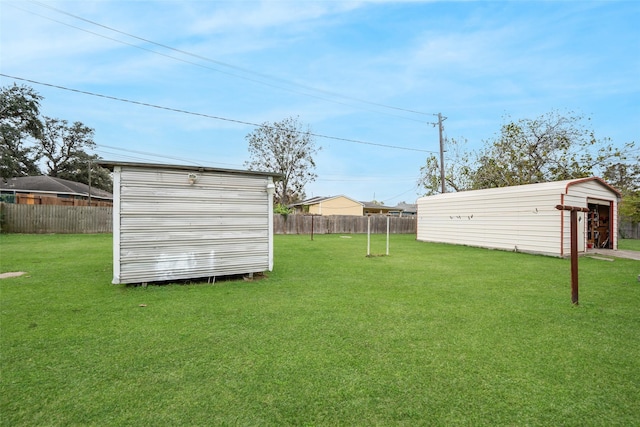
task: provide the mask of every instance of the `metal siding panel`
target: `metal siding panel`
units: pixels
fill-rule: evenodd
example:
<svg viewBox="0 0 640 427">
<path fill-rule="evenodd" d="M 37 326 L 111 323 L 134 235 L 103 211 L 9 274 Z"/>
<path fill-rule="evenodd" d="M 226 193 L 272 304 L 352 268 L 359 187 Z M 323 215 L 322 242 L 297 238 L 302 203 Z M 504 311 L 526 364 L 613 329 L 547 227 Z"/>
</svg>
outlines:
<svg viewBox="0 0 640 427">
<path fill-rule="evenodd" d="M 469 245 L 491 248 L 522 251 L 558 255 L 560 236 L 560 227 L 559 216 L 554 206 L 560 202 L 560 188 L 564 189 L 563 185 L 550 185 L 510 187 L 502 189 L 491 189 L 456 193 L 427 197 L 418 199 L 418 240 Z"/>
<path fill-rule="evenodd" d="M 268 217 L 269 202 L 266 188 L 269 177 L 207 172 L 200 172 L 194 185 L 189 183 L 187 171 L 138 168 L 124 165 L 121 173 L 120 212 L 120 283 L 137 283 L 242 274 L 264 271 L 269 268 L 269 249 L 270 245 Z"/>
</svg>

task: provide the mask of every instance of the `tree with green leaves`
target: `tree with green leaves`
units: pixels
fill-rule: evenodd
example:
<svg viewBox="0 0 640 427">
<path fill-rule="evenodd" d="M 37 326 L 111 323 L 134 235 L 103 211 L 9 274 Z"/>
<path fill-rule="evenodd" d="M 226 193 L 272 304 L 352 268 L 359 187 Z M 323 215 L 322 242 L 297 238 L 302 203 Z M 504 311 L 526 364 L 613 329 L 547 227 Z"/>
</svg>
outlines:
<svg viewBox="0 0 640 427">
<path fill-rule="evenodd" d="M 621 219 L 629 221 L 633 223 L 640 223 L 640 156 L 636 156 L 625 162 L 620 162 L 609 165 L 603 174 L 603 178 L 621 192 L 622 196 L 622 200 L 619 206 L 619 211 Z"/>
<path fill-rule="evenodd" d="M 454 145 L 453 154 L 445 172 L 447 188 L 455 191 L 520 185 L 585 177 L 595 175 L 603 175 L 609 166 L 625 161 L 627 155 L 633 147 L 635 143 L 627 143 L 621 148 L 615 147 L 609 138 L 597 139 L 593 131 L 586 127 L 584 116 L 567 113 L 550 112 L 534 119 L 525 119 L 513 120 L 508 116 L 497 137 L 484 143 L 484 147 L 479 152 L 459 152 Z M 431 156 L 421 170 L 420 184 L 427 194 L 435 194 L 439 185 L 439 163 L 435 156 Z"/>
<path fill-rule="evenodd" d="M 95 147 L 94 137 L 94 129 L 86 126 L 80 122 L 69 123 L 65 120 L 45 117 L 42 135 L 40 139 L 40 148 L 46 169 L 46 174 L 52 176 L 86 184 L 90 184 L 94 187 L 108 191 L 112 191 L 112 182 L 110 174 L 106 169 L 100 167 L 95 164 L 100 158 L 96 155 L 91 155 L 86 151 Z"/>
<path fill-rule="evenodd" d="M 43 98 L 31 87 L 14 85 L 3 87 L 0 92 L 0 178 L 7 179 L 14 177 L 39 175 L 43 173 L 39 164 L 44 165 L 46 175 L 62 178 L 91 185 L 108 191 L 112 189 L 111 176 L 107 170 L 96 166 L 95 162 L 100 159 L 98 155 L 91 155 L 87 151 L 96 147 L 93 140 L 94 130 L 79 122 L 71 124 L 64 120 L 40 116 L 40 102 Z"/>
<path fill-rule="evenodd" d="M 625 152 L 634 145 L 629 143 L 622 149 L 616 148 L 608 138 L 598 140 L 593 131 L 584 125 L 585 118 L 579 115 L 551 112 L 534 119 L 509 120 L 502 127 L 500 133 L 493 141 L 489 141 L 477 157 L 477 166 L 473 178 L 473 188 L 483 188 L 500 187 L 563 180 L 602 174 L 607 165 L 625 158 Z"/>
<path fill-rule="evenodd" d="M 35 143 L 42 135 L 42 123 L 39 117 L 40 111 L 40 102 L 43 98 L 31 88 L 26 86 L 13 85 L 0 89 L 0 177 L 4 179 L 32 175 L 36 175 L 40 173 L 38 165 L 40 154 Z"/>
<path fill-rule="evenodd" d="M 88 159 L 88 155 L 85 150 L 95 147 L 95 143 L 93 140 L 94 130 L 86 126 L 79 122 L 76 122 L 71 125 L 65 120 L 45 117 L 44 122 L 44 126 L 40 142 L 41 150 L 49 176 L 58 177 L 62 174 L 69 176 L 74 176 L 78 160 L 83 159 Z"/>
<path fill-rule="evenodd" d="M 304 126 L 297 117 L 290 117 L 278 122 L 270 123 L 266 122 L 246 136 L 249 146 L 250 160 L 245 162 L 245 166 L 251 170 L 275 172 L 281 174 L 283 178 L 276 182 L 275 203 L 287 206 L 286 205 L 305 198 L 304 186 L 316 179 L 314 157 L 321 148 L 316 146 L 315 141 L 308 126 Z"/>
<path fill-rule="evenodd" d="M 445 161 L 445 188 L 447 192 L 454 192 L 463 191 L 469 189 L 472 185 L 471 181 L 473 172 L 473 160 L 472 153 L 464 151 L 462 148 L 467 141 L 459 141 L 452 139 L 447 143 L 448 153 L 447 163 Z M 430 155 L 420 170 L 420 177 L 418 181 L 418 186 L 424 190 L 424 195 L 432 195 L 440 193 L 442 188 L 441 182 L 440 165 L 439 157 L 435 155 Z"/>
</svg>

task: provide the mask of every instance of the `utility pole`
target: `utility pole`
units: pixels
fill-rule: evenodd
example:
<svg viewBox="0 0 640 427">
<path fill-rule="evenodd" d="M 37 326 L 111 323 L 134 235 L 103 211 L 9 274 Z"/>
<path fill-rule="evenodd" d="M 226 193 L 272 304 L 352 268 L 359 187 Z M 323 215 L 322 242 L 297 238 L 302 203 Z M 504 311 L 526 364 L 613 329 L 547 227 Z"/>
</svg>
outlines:
<svg viewBox="0 0 640 427">
<path fill-rule="evenodd" d="M 444 150 L 443 131 L 443 127 L 442 123 L 445 118 L 443 120 L 441 113 L 438 113 L 439 138 L 440 148 L 440 169 L 441 189 L 441 193 L 445 194 L 446 190 L 445 178 L 444 157 Z"/>
</svg>

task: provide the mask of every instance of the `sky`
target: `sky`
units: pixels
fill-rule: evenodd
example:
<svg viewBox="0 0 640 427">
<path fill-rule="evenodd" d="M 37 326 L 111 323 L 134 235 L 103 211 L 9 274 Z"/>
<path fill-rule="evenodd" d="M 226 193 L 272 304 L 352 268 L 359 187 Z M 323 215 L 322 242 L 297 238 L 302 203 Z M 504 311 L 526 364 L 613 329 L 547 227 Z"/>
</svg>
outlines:
<svg viewBox="0 0 640 427">
<path fill-rule="evenodd" d="M 115 161 L 195 165 L 218 168 L 243 169 L 250 156 L 246 137 L 260 125 L 294 117 L 310 129 L 320 150 L 315 157 L 318 179 L 305 187 L 307 197 L 344 195 L 359 201 L 376 200 L 392 207 L 403 200 L 411 204 L 423 193 L 416 183 L 428 155 L 439 154 L 438 113 L 443 116 L 444 140 L 466 140 L 466 150 L 477 150 L 497 135 L 506 120 L 533 119 L 550 112 L 575 112 L 586 117 L 597 138 L 609 138 L 616 147 L 640 138 L 640 2 L 632 1 L 311 1 L 301 0 L 241 1 L 0 1 L 0 86 L 29 85 L 43 97 L 41 114 L 83 124 L 95 129 L 96 155 Z"/>
</svg>

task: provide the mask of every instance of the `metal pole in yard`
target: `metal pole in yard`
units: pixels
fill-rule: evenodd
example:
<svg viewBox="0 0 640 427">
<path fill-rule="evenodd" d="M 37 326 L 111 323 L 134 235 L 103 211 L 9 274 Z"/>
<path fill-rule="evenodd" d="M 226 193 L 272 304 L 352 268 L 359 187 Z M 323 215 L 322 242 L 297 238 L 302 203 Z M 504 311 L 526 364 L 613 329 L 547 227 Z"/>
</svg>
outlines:
<svg viewBox="0 0 640 427">
<path fill-rule="evenodd" d="M 370 228 L 371 218 L 372 217 L 368 216 L 367 233 L 367 256 L 370 256 Z"/>
<path fill-rule="evenodd" d="M 572 300 L 572 304 L 578 305 L 579 301 L 578 290 L 579 285 L 578 276 L 578 223 L 577 212 L 589 212 L 588 208 L 563 205 L 556 205 L 556 209 L 561 210 L 566 210 L 570 211 L 570 230 L 571 234 L 570 238 L 571 244 L 571 280 Z"/>
</svg>

